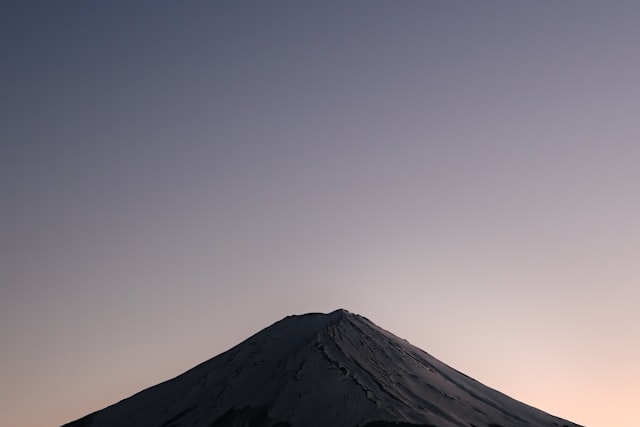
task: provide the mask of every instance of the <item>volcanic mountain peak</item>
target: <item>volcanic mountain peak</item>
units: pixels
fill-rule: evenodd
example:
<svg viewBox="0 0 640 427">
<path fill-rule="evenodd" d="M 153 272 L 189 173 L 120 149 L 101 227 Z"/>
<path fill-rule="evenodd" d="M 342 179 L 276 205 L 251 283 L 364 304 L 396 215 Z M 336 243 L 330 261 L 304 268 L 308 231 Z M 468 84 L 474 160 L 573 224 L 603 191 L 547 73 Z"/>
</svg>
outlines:
<svg viewBox="0 0 640 427">
<path fill-rule="evenodd" d="M 189 426 L 224 427 L 304 427 L 324 426 L 347 427 L 402 426 L 463 427 L 577 427 L 573 423 L 557 418 L 512 399 L 460 373 L 414 346 L 377 326 L 366 318 L 341 309 L 327 314 L 315 313 L 286 317 L 229 350 L 173 379 L 141 392 L 119 403 L 67 425 L 67 427 L 185 427 Z"/>
</svg>

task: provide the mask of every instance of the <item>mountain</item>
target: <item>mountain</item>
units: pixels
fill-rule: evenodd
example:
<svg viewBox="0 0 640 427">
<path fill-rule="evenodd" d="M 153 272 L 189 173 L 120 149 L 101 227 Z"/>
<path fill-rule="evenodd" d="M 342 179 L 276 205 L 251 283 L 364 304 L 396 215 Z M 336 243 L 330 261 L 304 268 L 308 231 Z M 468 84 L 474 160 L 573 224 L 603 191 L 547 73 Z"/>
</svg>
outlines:
<svg viewBox="0 0 640 427">
<path fill-rule="evenodd" d="M 310 314 L 286 317 L 225 352 L 170 380 L 145 390 L 118 403 L 68 424 L 62 427 L 343 427 L 533 427 L 579 427 L 573 423 L 553 416 L 515 400 L 472 379 L 441 362 L 427 353 L 381 328 L 363 317 L 341 309 L 328 314 Z"/>
</svg>

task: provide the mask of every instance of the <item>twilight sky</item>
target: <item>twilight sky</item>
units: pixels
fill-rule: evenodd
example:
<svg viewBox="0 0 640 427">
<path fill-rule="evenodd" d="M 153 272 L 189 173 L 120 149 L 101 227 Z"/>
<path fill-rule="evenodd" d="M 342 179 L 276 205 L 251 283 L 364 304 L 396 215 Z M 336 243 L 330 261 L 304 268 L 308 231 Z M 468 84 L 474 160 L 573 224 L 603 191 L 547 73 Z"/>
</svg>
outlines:
<svg viewBox="0 0 640 427">
<path fill-rule="evenodd" d="M 478 380 L 538 408 L 590 427 L 637 427 L 637 405 L 640 394 L 640 66 L 640 4 L 636 2 L 546 1 L 524 2 L 376 1 L 268 2 L 70 1 L 7 1 L 0 6 L 2 140 L 0 150 L 0 425 L 19 427 L 59 426 L 171 377 L 223 351 L 285 315 L 344 308 L 363 315 Z"/>
</svg>

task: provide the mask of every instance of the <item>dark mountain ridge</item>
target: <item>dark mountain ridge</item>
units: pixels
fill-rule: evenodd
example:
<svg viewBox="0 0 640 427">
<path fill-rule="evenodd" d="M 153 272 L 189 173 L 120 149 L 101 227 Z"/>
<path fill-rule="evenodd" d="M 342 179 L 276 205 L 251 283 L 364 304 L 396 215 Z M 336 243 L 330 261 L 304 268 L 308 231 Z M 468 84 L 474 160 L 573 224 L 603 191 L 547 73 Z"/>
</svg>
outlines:
<svg viewBox="0 0 640 427">
<path fill-rule="evenodd" d="M 553 416 L 515 400 L 474 380 L 441 362 L 425 352 L 379 327 L 363 317 L 341 309 L 328 314 L 317 313 L 286 317 L 225 352 L 170 380 L 145 390 L 127 399 L 64 426 L 71 427 L 305 427 L 325 426 L 346 427 L 532 427 L 579 427 L 573 423 Z"/>
</svg>

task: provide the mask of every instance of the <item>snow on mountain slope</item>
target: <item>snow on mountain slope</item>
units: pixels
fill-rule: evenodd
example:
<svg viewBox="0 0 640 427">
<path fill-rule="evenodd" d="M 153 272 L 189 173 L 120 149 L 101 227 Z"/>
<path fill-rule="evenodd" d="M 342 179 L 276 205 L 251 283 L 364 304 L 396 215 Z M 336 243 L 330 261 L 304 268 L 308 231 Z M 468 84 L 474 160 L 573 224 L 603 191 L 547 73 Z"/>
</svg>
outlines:
<svg viewBox="0 0 640 427">
<path fill-rule="evenodd" d="M 150 388 L 116 404 L 64 426 L 69 427 L 199 427 L 313 427 L 318 426 L 351 427 L 418 426 L 441 427 L 521 427 L 529 426 L 572 427 L 576 425 L 533 408 L 485 386 L 439 361 L 425 352 L 379 327 L 362 317 L 340 309 L 329 314 L 311 314 L 287 317 L 256 334 L 235 347 L 173 379 Z"/>
</svg>

